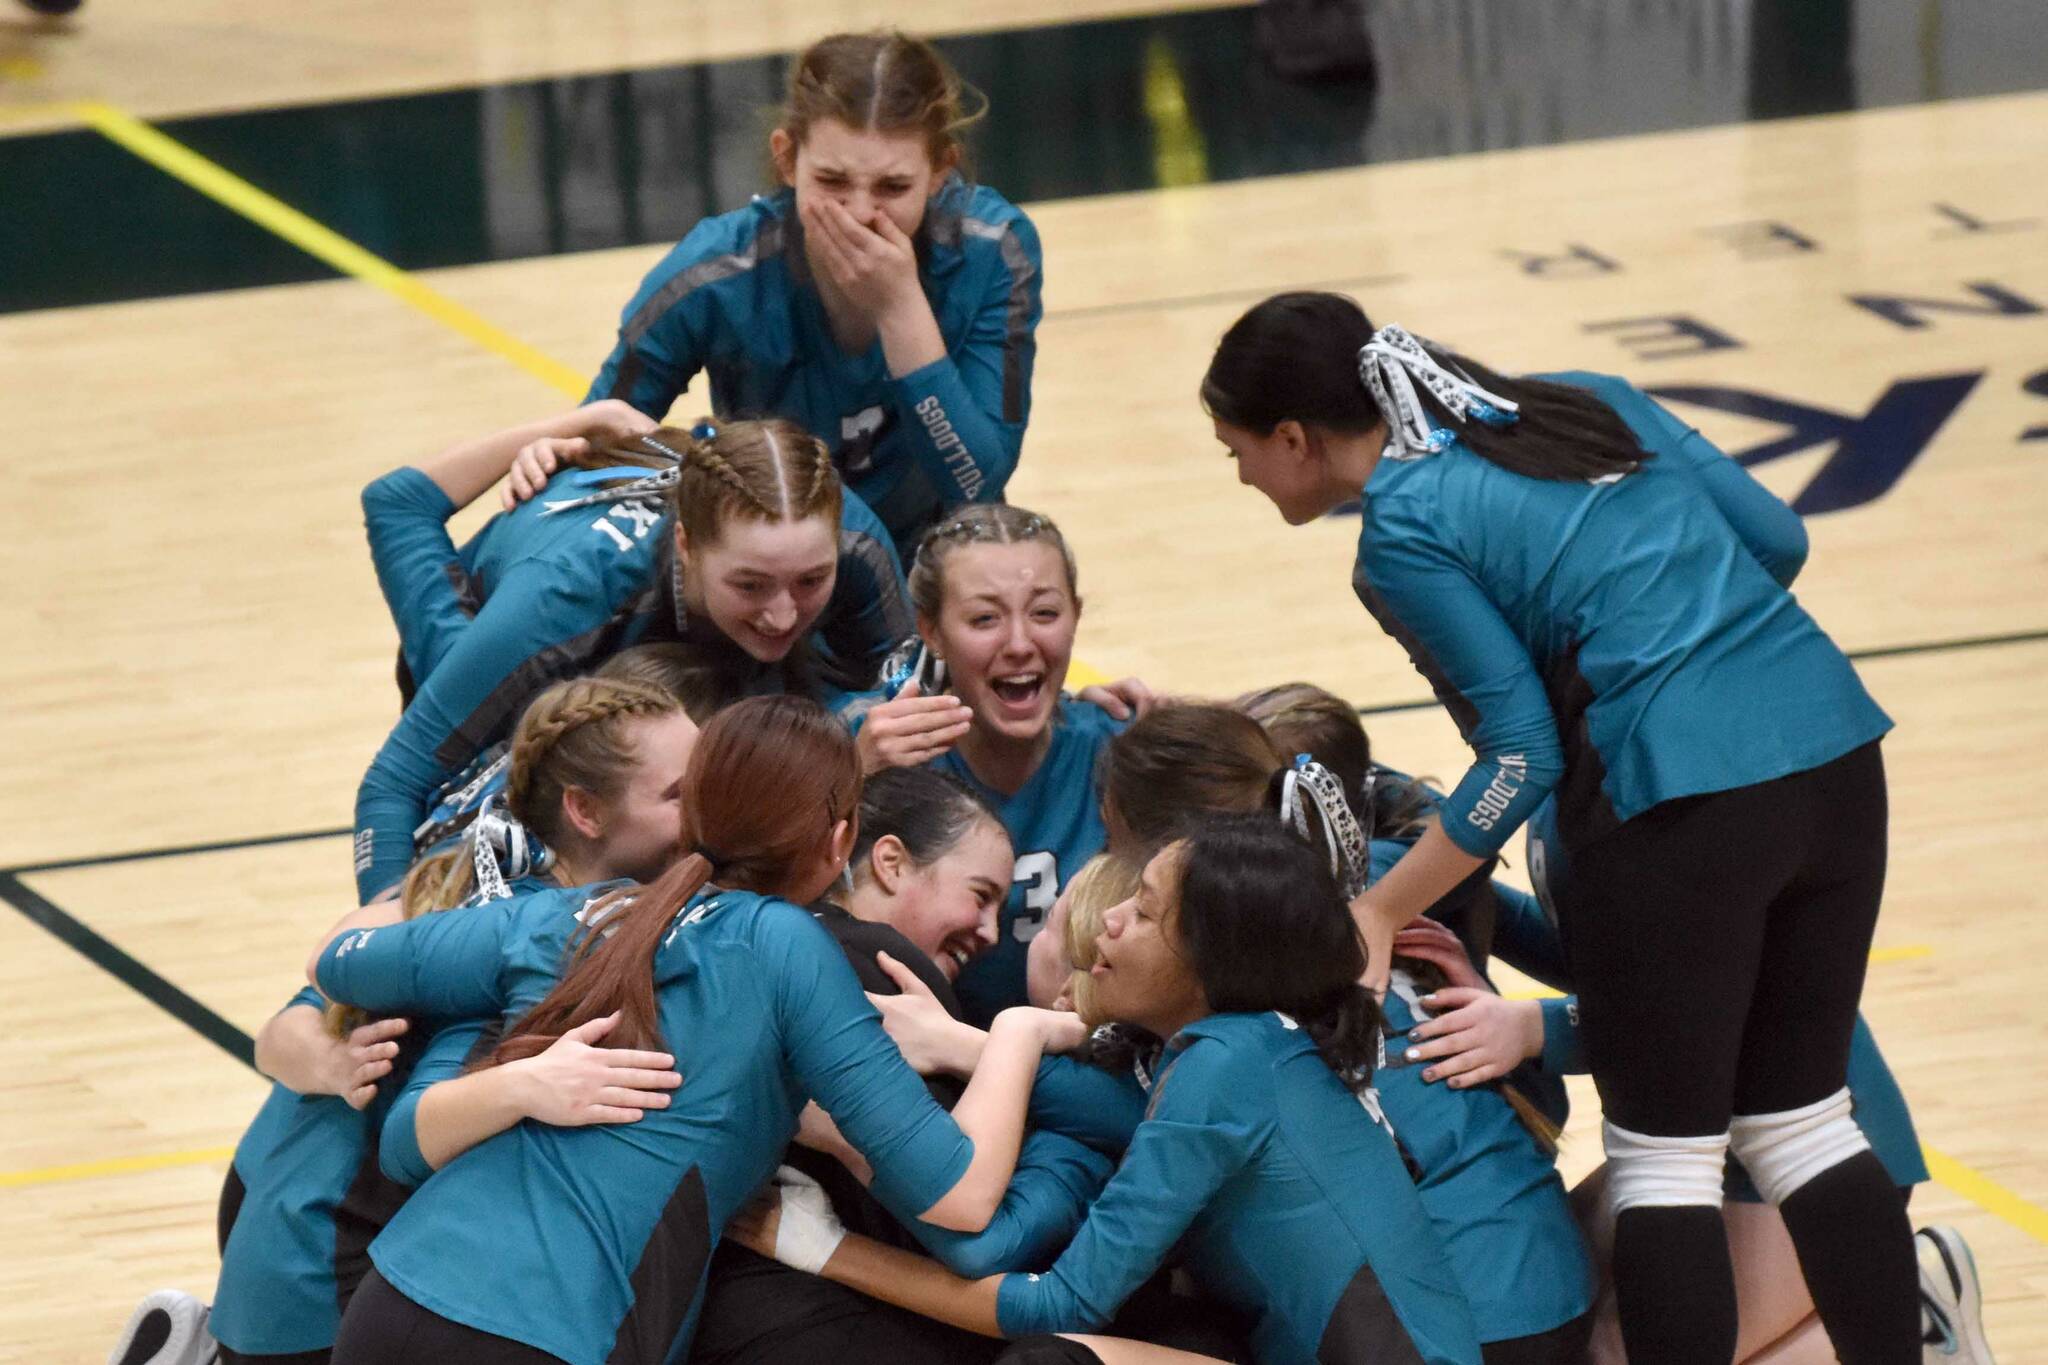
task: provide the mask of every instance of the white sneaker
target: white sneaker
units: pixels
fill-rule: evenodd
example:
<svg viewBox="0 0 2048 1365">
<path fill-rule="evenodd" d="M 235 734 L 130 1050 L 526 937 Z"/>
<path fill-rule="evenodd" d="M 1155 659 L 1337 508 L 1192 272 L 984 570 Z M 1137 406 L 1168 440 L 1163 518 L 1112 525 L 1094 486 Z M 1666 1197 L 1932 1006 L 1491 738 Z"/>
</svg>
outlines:
<svg viewBox="0 0 2048 1365">
<path fill-rule="evenodd" d="M 1920 1293 L 1926 1326 L 1923 1349 L 1924 1365 L 1995 1365 L 1983 1327 L 1981 1286 L 1973 1257 L 1963 1236 L 1951 1227 L 1936 1224 L 1915 1232 L 1915 1246 L 1919 1261 Z"/>
<path fill-rule="evenodd" d="M 219 1346 L 208 1331 L 209 1305 L 178 1290 L 161 1290 L 146 1296 L 134 1311 L 108 1361 L 108 1365 L 212 1365 L 219 1360 Z"/>
</svg>

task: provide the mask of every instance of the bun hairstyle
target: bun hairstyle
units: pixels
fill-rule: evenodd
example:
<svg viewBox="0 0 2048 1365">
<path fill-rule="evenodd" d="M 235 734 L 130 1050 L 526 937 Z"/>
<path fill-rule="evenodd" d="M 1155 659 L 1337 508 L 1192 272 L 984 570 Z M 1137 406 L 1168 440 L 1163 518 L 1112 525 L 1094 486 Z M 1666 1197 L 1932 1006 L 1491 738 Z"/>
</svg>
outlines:
<svg viewBox="0 0 2048 1365">
<path fill-rule="evenodd" d="M 1209 816 L 1191 823 L 1181 843 L 1176 934 L 1209 1004 L 1217 1012 L 1279 1012 L 1294 1018 L 1314 1041 L 1327 1066 L 1355 1093 L 1369 1086 L 1377 1054 L 1382 1017 L 1372 993 L 1357 985 L 1366 968 L 1366 949 L 1334 876 L 1318 852 L 1266 815 L 1229 814 Z"/>
<path fill-rule="evenodd" d="M 986 115 L 987 101 L 974 91 L 980 107 L 965 112 L 967 86 L 932 44 L 890 28 L 866 33 L 835 34 L 816 41 L 799 55 L 791 67 L 785 105 L 779 112 L 779 124 L 798 145 L 804 143 L 816 121 L 831 119 L 857 130 L 894 134 L 913 132 L 922 135 L 932 166 L 943 169 L 962 159 L 961 132 Z"/>
<path fill-rule="evenodd" d="M 1201 403 L 1213 418 L 1264 436 L 1288 419 L 1350 436 L 1376 430 L 1386 418 L 1362 376 L 1360 354 L 1378 331 L 1354 299 L 1328 292 L 1292 292 L 1274 295 L 1247 311 L 1222 337 L 1200 388 Z M 1517 419 L 1503 426 L 1456 416 L 1425 389 L 1418 397 L 1431 419 L 1454 430 L 1465 446 L 1485 460 L 1518 474 L 1545 480 L 1586 481 L 1627 475 L 1651 457 L 1624 421 L 1608 406 L 1585 390 L 1549 380 L 1508 377 L 1444 347 L 1422 342 L 1422 349 L 1438 368 L 1466 376 L 1515 407 Z"/>
<path fill-rule="evenodd" d="M 561 829 L 563 795 L 570 786 L 589 790 L 604 801 L 617 797 L 637 761 L 629 736 L 633 722 L 676 714 L 684 708 L 673 696 L 642 684 L 594 677 L 559 682 L 542 691 L 528 705 L 514 731 L 509 749 L 505 809 L 530 835 L 545 844 L 555 842 Z M 483 832 L 478 820 L 454 843 L 415 862 L 400 885 L 398 895 L 403 919 L 456 908 L 478 893 L 475 840 Z M 326 1010 L 326 1029 L 341 1039 L 370 1018 L 363 1010 L 333 1003 Z"/>
<path fill-rule="evenodd" d="M 704 728 L 685 771 L 679 847 L 687 854 L 651 885 L 614 891 L 586 909 L 585 922 L 553 991 L 509 1029 L 487 1066 L 535 1055 L 572 1028 L 615 1012 L 623 1015 L 607 1045 L 635 1049 L 663 1049 L 653 972 L 655 954 L 680 911 L 708 884 L 778 896 L 790 892 L 840 822 L 855 816 L 862 789 L 860 762 L 852 737 L 839 721 L 814 702 L 792 695 L 753 697 L 723 710 Z"/>
</svg>

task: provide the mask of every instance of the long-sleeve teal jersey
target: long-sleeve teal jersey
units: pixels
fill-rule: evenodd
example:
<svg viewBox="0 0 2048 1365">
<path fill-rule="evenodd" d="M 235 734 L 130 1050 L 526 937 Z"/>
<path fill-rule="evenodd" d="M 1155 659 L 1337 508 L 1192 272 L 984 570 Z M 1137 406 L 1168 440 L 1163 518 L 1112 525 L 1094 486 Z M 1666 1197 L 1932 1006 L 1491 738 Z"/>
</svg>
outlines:
<svg viewBox="0 0 2048 1365">
<path fill-rule="evenodd" d="M 1578 1318 L 1593 1306 L 1593 1267 L 1552 1157 L 1541 1149 L 1495 1085 L 1457 1089 L 1421 1080 L 1421 1066 L 1402 1063 L 1398 1050 L 1401 1035 L 1430 1015 L 1415 1001 L 1413 985 L 1398 967 L 1382 1006 L 1390 1035 L 1389 1065 L 1375 1072 L 1374 1083 L 1386 1116 L 1423 1175 L 1417 1187 L 1468 1301 L 1482 1342 L 1494 1342 L 1546 1332 Z"/>
<path fill-rule="evenodd" d="M 546 507 L 647 472 L 641 469 L 569 470 L 552 479 L 543 494 L 493 519 L 457 552 L 444 531 L 454 506 L 423 472 L 404 467 L 369 484 L 362 500 L 381 583 L 404 640 L 434 639 L 433 665 L 365 773 L 357 795 L 354 852 L 358 892 L 365 901 L 399 880 L 413 857 L 413 833 L 428 813 L 436 790 L 489 745 L 507 736 L 527 702 L 548 684 L 586 671 L 622 648 L 643 640 L 691 638 L 716 628 L 690 619 L 678 600 L 671 517 L 657 498 L 635 498 L 548 514 Z M 857 495 L 843 498 L 836 585 L 814 635 L 822 653 L 857 677 L 870 678 L 895 644 L 915 627 L 900 567 L 885 529 Z M 406 613 L 448 613 L 451 596 L 470 617 L 466 625 L 408 629 Z M 762 685 L 782 687 L 779 671 L 769 670 Z"/>
<path fill-rule="evenodd" d="M 1540 377 L 1583 387 L 1614 409 L 1653 456 L 1636 473 L 1604 482 L 1549 481 L 1514 474 L 1454 443 L 1440 455 L 1406 461 L 1382 458 L 1366 484 L 1354 586 L 1366 607 L 1404 648 L 1457 722 L 1477 760 L 1444 803 L 1442 828 L 1468 854 L 1494 854 L 1554 788 L 1568 839 L 1583 840 L 1670 798 L 1745 786 L 1818 766 L 1883 735 L 1891 723 L 1865 692 L 1851 664 L 1786 590 L 1806 551 L 1798 519 L 1734 462 L 1623 379 L 1577 372 Z"/>
<path fill-rule="evenodd" d="M 700 223 L 649 273 L 623 312 L 618 339 L 588 396 L 620 398 L 659 420 L 700 369 L 710 372 L 711 406 L 719 415 L 774 415 L 792 419 L 827 442 L 850 485 L 877 510 L 907 557 L 919 533 L 950 506 L 999 500 L 1018 461 L 1028 416 L 1042 277 L 1039 237 L 1028 217 L 994 190 L 948 175 L 929 201 L 917 241 L 920 277 L 947 354 L 907 374 L 892 378 L 879 339 L 857 356 L 842 352 L 811 276 L 793 192 L 786 190 Z"/>
<path fill-rule="evenodd" d="M 712 889 L 692 899 L 658 949 L 653 967 L 661 1031 L 685 1079 L 668 1109 L 649 1111 L 635 1124 L 561 1128 L 525 1121 L 452 1160 L 422 1186 L 371 1249 L 376 1267 L 397 1290 L 437 1314 L 586 1365 L 624 1356 L 647 1361 L 678 1360 L 687 1352 L 710 1254 L 730 1217 L 773 1171 L 806 1098 L 815 1098 L 874 1166 L 876 1188 L 907 1209 L 926 1210 L 959 1181 L 973 1147 L 889 1041 L 837 944 L 804 909 L 753 893 Z M 316 975 L 328 995 L 373 1009 L 479 1017 L 523 1014 L 550 989 L 591 896 L 581 890 L 546 892 L 487 907 L 343 935 L 322 955 Z"/>
<path fill-rule="evenodd" d="M 301 1095 L 276 1084 L 237 1145 L 231 1167 L 243 1190 L 225 1246 L 209 1329 L 226 1347 L 245 1355 L 291 1354 L 331 1348 L 346 1298 L 368 1267 L 367 1247 L 403 1198 L 404 1191 L 380 1179 L 376 1159 L 378 1132 L 393 1091 L 404 1076 L 402 1063 L 368 1107 L 358 1111 L 337 1095 Z M 326 1001 L 309 987 L 285 1006 L 323 1008 Z"/>
<path fill-rule="evenodd" d="M 1211 1015 L 1178 1034 L 1162 1057 L 1147 1116 L 1134 1133 L 1126 1156 L 1066 1252 L 1047 1273 L 1006 1275 L 998 1292 L 998 1320 L 1005 1336 L 1099 1328 L 1178 1245 L 1200 1290 L 1252 1318 L 1253 1350 L 1260 1365 L 1476 1365 L 1482 1356 L 1472 1317 L 1439 1239 L 1390 1137 L 1326 1065 L 1307 1034 L 1283 1015 Z"/>
</svg>

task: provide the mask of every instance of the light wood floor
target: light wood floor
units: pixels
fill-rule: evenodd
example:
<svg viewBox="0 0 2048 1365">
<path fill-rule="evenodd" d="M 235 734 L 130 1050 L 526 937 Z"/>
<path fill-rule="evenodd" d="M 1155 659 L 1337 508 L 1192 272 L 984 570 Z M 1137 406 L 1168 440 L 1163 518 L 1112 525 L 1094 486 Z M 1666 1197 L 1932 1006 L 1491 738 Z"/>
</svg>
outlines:
<svg viewBox="0 0 2048 1365">
<path fill-rule="evenodd" d="M 1975 283 L 2048 307 L 2043 231 L 1956 233 L 1937 200 L 1988 221 L 2048 217 L 2036 172 L 2048 159 L 2048 96 L 2019 96 L 1035 206 L 1049 268 L 1032 434 L 1012 497 L 1057 516 L 1079 548 L 1087 605 L 1081 652 L 1093 666 L 1214 695 L 1299 675 L 1373 706 L 1421 699 L 1422 684 L 1349 595 L 1350 525 L 1287 531 L 1223 460 L 1192 395 L 1216 335 L 1245 305 L 1278 288 L 1354 280 L 1368 309 L 1509 367 L 1616 369 L 1646 384 L 1725 385 L 1858 417 L 1904 380 L 1982 375 L 1888 496 L 1816 519 L 1800 597 L 1847 648 L 1874 652 L 1992 637 L 2036 638 L 1872 657 L 1862 672 L 1900 727 L 1887 745 L 1895 802 L 1891 885 L 1866 1007 L 1943 1168 L 1914 1209 L 1964 1228 L 1984 1269 L 1993 1342 L 2008 1363 L 2048 1358 L 2048 1164 L 2036 1136 L 2048 1113 L 2039 968 L 2048 948 L 2039 774 L 2048 755 L 2048 444 L 2021 439 L 2048 411 L 2022 384 L 2048 365 L 2048 314 L 1944 311 L 1908 331 L 1849 301 L 1853 294 L 1964 300 Z M 0 317 L 0 428 L 12 437 L 0 517 L 0 696 L 0 868 L 344 827 L 358 776 L 393 717 L 392 635 L 367 568 L 355 497 L 369 477 L 436 445 L 567 401 L 528 372 L 376 288 L 343 281 Z M 211 1292 L 212 1203 L 229 1148 L 263 1092 L 253 1074 L 22 916 L 0 909 L 0 1029 L 14 1061 L 0 1095 L 0 1360 L 97 1360 L 136 1296 L 165 1284 Z M 9 101 L 95 97 L 158 114 L 761 50 L 883 13 L 869 2 L 794 6 L 653 6 L 393 6 L 411 18 L 381 25 L 357 6 L 94 0 L 73 34 L 51 39 L 0 20 L 0 53 L 39 70 L 8 85 Z M 350 898 L 345 839 L 323 839 L 23 874 L 22 882 L 247 1031 L 290 995 L 305 944 Z M 427 272 L 424 285 L 581 374 L 607 350 L 618 307 L 660 247 Z M 1743 348 L 1647 361 L 1588 324 L 1679 313 L 1738 337 Z M 1435 710 L 1373 719 L 1378 751 L 1403 767 L 1450 777 L 1465 763 L 1453 731 Z M 1822 244 L 1812 253 L 1748 260 L 1705 230 L 1765 218 L 1790 223 Z M 1504 252 L 1561 250 L 1580 242 L 1623 268 L 1577 279 L 1531 275 Z M 962 27 L 1074 10 L 1048 1 L 1036 8 L 895 5 L 892 16 Z M 1684 412 L 1732 448 L 1771 438 L 1779 427 L 1692 407 Z M 1759 470 L 1789 498 L 1829 456 L 1824 445 Z M 1582 1097 L 1566 1159 L 1574 1173 L 1598 1160 L 1591 1096 Z"/>
</svg>

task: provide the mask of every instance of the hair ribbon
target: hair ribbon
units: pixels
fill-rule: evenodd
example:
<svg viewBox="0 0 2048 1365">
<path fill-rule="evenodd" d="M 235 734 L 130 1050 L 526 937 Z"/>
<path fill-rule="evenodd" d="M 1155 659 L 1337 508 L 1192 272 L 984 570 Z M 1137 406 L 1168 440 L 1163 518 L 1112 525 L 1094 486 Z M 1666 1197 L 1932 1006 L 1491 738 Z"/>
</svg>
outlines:
<svg viewBox="0 0 2048 1365">
<path fill-rule="evenodd" d="M 1518 404 L 1480 386 L 1468 376 L 1441 365 L 1415 337 L 1397 325 L 1382 326 L 1358 353 L 1359 374 L 1378 405 L 1389 428 L 1385 453 L 1396 460 L 1421 459 L 1446 449 L 1456 437 L 1454 429 L 1432 425 L 1421 393 L 1426 390 L 1459 424 L 1472 419 L 1490 426 L 1507 426 L 1517 420 Z"/>
<path fill-rule="evenodd" d="M 1298 754 L 1283 778 L 1280 799 L 1281 821 L 1306 840 L 1314 840 L 1305 809 L 1311 801 L 1318 811 L 1331 870 L 1348 902 L 1365 889 L 1369 868 L 1369 853 L 1366 837 L 1344 795 L 1342 784 L 1331 771 L 1305 754 Z"/>
</svg>

